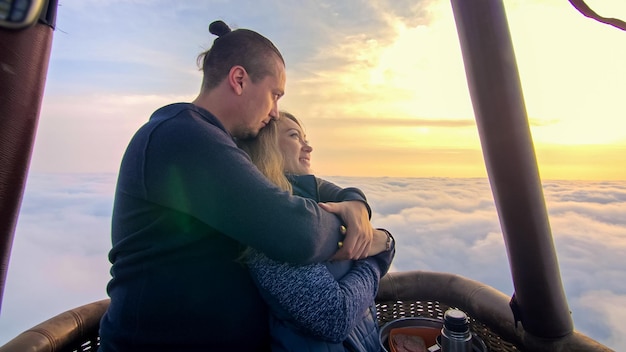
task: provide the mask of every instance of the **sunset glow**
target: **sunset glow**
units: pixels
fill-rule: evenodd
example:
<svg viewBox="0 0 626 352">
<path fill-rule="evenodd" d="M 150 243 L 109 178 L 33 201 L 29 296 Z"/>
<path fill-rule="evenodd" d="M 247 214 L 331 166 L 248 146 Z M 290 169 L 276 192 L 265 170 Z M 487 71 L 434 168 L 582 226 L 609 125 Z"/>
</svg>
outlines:
<svg viewBox="0 0 626 352">
<path fill-rule="evenodd" d="M 304 2 L 298 6 L 266 4 L 274 12 L 274 25 L 255 17 L 222 17 L 234 26 L 255 29 L 273 40 L 287 61 L 287 92 L 280 106 L 302 119 L 314 148 L 313 165 L 318 174 L 344 176 L 485 177 L 486 173 L 465 74 L 456 27 L 449 1 L 431 0 L 410 5 L 387 1 L 367 1 L 359 5 Z M 111 6 L 97 1 L 69 1 L 59 7 L 58 31 L 55 35 L 48 79 L 32 166 L 35 171 L 56 172 L 116 172 L 123 152 L 130 137 L 157 107 L 174 102 L 194 100 L 202 76 L 195 66 L 195 56 L 210 45 L 212 38 L 206 31 L 207 17 L 199 12 L 200 1 L 181 4 L 172 12 L 174 28 L 165 28 L 156 8 L 139 23 L 124 20 L 145 9 L 128 4 L 122 13 L 112 17 Z M 542 177 L 552 179 L 626 180 L 626 102 L 623 85 L 626 80 L 626 32 L 582 16 L 568 1 L 506 0 L 505 4 L 531 130 Z M 618 0 L 587 1 L 596 12 L 609 17 L 626 18 L 626 3 Z M 98 25 L 111 27 L 109 33 L 90 33 Z M 226 2 L 221 13 L 228 13 Z"/>
<path fill-rule="evenodd" d="M 430 7 L 428 20 L 411 26 L 400 17 L 386 16 L 394 32 L 387 43 L 378 43 L 372 39 L 347 37 L 340 50 L 326 52 L 346 58 L 346 65 L 329 73 L 321 67 L 313 73 L 319 80 L 291 80 L 290 98 L 285 99 L 285 107 L 298 113 L 308 124 L 310 137 L 315 145 L 318 172 L 325 174 L 387 176 L 484 177 L 485 173 L 454 21 L 448 2 L 437 2 Z M 561 179 L 626 179 L 626 173 L 626 100 L 620 87 L 626 76 L 626 35 L 621 31 L 583 17 L 567 3 L 557 3 L 507 1 L 506 5 L 533 138 L 543 177 Z M 297 98 L 313 82 L 324 90 L 300 102 Z M 618 7 L 605 10 L 616 15 L 626 12 Z M 348 142 L 340 136 L 352 136 Z"/>
</svg>

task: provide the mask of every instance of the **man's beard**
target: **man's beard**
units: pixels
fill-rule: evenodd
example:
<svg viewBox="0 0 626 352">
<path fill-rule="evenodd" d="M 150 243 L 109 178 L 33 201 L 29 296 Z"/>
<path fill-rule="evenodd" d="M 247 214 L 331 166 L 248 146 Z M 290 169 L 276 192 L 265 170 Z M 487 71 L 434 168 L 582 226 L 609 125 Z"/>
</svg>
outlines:
<svg viewBox="0 0 626 352">
<path fill-rule="evenodd" d="M 241 134 L 243 135 L 237 139 L 241 140 L 250 140 L 255 139 L 258 135 L 258 131 L 252 131 L 248 130 Z"/>
<path fill-rule="evenodd" d="M 254 130 L 250 128 L 240 129 L 236 134 L 233 134 L 233 137 L 238 140 L 242 140 L 242 141 L 255 139 L 258 136 L 260 129 L 256 130 Z"/>
</svg>

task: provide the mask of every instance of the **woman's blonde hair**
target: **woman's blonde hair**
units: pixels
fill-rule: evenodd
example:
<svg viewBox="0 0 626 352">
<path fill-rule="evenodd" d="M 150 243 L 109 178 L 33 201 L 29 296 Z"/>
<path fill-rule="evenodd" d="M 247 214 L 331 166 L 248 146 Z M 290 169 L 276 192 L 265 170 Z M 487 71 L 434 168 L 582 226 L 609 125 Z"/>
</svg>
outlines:
<svg viewBox="0 0 626 352">
<path fill-rule="evenodd" d="M 284 161 L 283 156 L 278 144 L 278 128 L 276 120 L 271 120 L 266 127 L 261 130 L 256 138 L 247 140 L 241 140 L 237 142 L 238 146 L 248 154 L 252 161 L 263 174 L 272 182 L 284 190 L 292 192 L 292 186 L 285 176 L 284 171 Z"/>
<path fill-rule="evenodd" d="M 272 182 L 284 190 L 292 193 L 292 185 L 287 179 L 284 173 L 284 159 L 278 144 L 278 130 L 277 121 L 271 119 L 267 126 L 263 127 L 255 139 L 238 140 L 237 145 L 249 155 L 252 161 L 262 173 Z M 250 247 L 246 247 L 242 252 L 238 258 L 239 261 L 245 262 L 247 257 L 252 253 Z"/>
</svg>

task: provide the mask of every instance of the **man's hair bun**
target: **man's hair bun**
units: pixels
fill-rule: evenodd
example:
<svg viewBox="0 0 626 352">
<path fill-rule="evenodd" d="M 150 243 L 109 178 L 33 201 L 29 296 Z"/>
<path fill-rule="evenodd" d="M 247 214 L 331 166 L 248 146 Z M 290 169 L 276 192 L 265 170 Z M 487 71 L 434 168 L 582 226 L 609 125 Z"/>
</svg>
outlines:
<svg viewBox="0 0 626 352">
<path fill-rule="evenodd" d="M 227 24 L 220 20 L 219 20 L 212 22 L 209 26 L 209 32 L 219 37 L 231 32 L 230 28 Z"/>
</svg>

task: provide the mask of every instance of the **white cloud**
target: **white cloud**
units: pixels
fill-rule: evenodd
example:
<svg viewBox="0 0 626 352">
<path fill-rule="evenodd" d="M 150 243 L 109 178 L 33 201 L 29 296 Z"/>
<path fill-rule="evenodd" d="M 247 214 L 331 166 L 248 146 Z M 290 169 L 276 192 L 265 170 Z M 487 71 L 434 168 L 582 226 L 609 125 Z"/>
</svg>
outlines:
<svg viewBox="0 0 626 352">
<path fill-rule="evenodd" d="M 367 194 L 374 213 L 373 220 L 374 225 L 388 228 L 393 232 L 399 245 L 393 269 L 402 271 L 415 269 L 452 272 L 487 284 L 509 295 L 513 292 L 506 251 L 489 184 L 486 179 L 356 178 L 332 177 L 340 186 L 359 185 Z M 551 226 L 565 290 L 577 330 L 617 350 L 625 349 L 621 325 L 612 322 L 619 314 L 610 310 L 626 295 L 626 270 L 623 259 L 626 255 L 626 224 L 622 215 L 626 213 L 625 185 L 623 181 L 600 182 L 546 181 L 544 190 Z M 606 301 L 594 292 L 603 290 L 608 292 Z"/>
<path fill-rule="evenodd" d="M 113 189 L 116 175 L 88 174 L 77 175 L 65 174 L 31 174 L 26 187 L 12 251 L 0 318 L 0 344 L 22 331 L 64 311 L 106 297 L 103 284 L 108 280 L 109 265 L 106 252 L 110 246 L 110 222 Z"/>
<path fill-rule="evenodd" d="M 608 346 L 613 346 L 617 351 L 622 350 L 626 343 L 626 328 L 622 322 L 622 318 L 626 312 L 626 293 L 617 294 L 608 290 L 597 289 L 588 291 L 575 300 L 581 309 L 578 315 L 580 324 L 597 336 L 601 336 Z M 577 318 L 576 312 L 574 312 L 574 318 Z"/>
<path fill-rule="evenodd" d="M 27 328 L 66 310 L 106 297 L 105 288 L 109 278 L 107 254 L 110 247 L 110 217 L 116 174 L 45 174 L 33 173 L 28 182 L 15 238 L 0 322 L 0 345 Z M 373 210 L 373 225 L 389 229 L 396 237 L 398 248 L 392 271 L 429 270 L 455 273 L 487 284 L 509 295 L 513 292 L 506 251 L 487 179 L 365 178 L 331 177 L 329 179 L 343 186 L 357 185 L 366 193 Z M 626 348 L 625 333 L 618 320 L 626 303 L 626 269 L 622 263 L 626 253 L 626 225 L 621 217 L 626 213 L 625 182 L 586 182 L 547 181 L 544 189 L 564 285 L 577 330 L 617 350 Z"/>
</svg>

